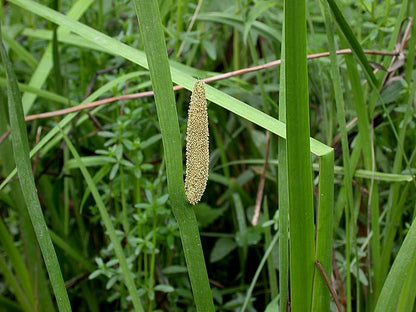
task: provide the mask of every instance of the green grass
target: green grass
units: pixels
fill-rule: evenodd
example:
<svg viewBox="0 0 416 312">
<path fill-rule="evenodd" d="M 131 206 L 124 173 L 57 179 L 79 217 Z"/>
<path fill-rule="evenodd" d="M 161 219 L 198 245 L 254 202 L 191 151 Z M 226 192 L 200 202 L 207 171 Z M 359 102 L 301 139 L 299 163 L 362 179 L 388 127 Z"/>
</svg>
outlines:
<svg viewBox="0 0 416 312">
<path fill-rule="evenodd" d="M 48 7 L 44 1 L 12 0 L 0 5 L 2 36 L 0 78 L 0 206 L 2 210 L 0 304 L 11 311 L 128 311 L 285 311 L 288 304 L 293 311 L 337 311 L 328 286 L 346 311 L 413 311 L 415 298 L 414 215 L 415 166 L 414 111 L 414 62 L 416 35 L 403 40 L 404 31 L 416 14 L 414 3 L 362 2 L 352 5 L 335 1 L 278 3 L 270 1 L 180 1 L 174 4 L 167 1 L 55 1 Z M 190 93 L 196 79 L 212 78 L 206 86 L 210 127 L 210 178 L 201 203 L 193 207 L 186 202 L 183 185 L 186 120 Z M 112 96 L 118 99 L 97 107 L 38 119 L 34 115 L 89 103 Z M 281 58 L 283 65 L 216 80 L 215 75 L 262 64 Z M 364 54 L 364 50 L 393 51 L 397 42 L 404 41 L 403 64 L 396 57 Z M 329 51 L 329 57 L 306 61 L 307 54 Z M 352 55 L 335 55 L 340 48 L 351 48 Z M 260 209 L 258 224 L 251 224 L 256 209 Z M 185 90 L 173 92 L 173 85 L 183 86 Z M 390 73 L 382 69 L 401 65 Z M 139 93 L 128 99 L 118 96 Z M 140 92 L 155 91 L 151 97 Z M 24 124 L 25 115 L 33 117 Z"/>
<path fill-rule="evenodd" d="M 68 295 L 65 288 L 61 270 L 59 264 L 51 239 L 48 232 L 45 220 L 38 197 L 30 162 L 28 140 L 26 131 L 21 99 L 16 77 L 4 46 L 1 41 L 0 48 L 0 52 L 6 75 L 9 118 L 10 126 L 13 137 L 12 143 L 13 153 L 24 200 L 38 241 L 55 296 L 58 307 L 60 311 L 71 311 Z M 25 284 L 26 293 L 22 294 L 20 300 L 25 303 L 25 307 L 30 309 L 35 303 L 32 289 L 28 286 L 29 280 L 28 275 L 21 272 L 20 278 Z M 11 257 L 16 259 L 15 269 L 19 270 L 18 265 L 22 265 L 18 255 L 14 250 L 13 245 L 9 243 L 5 247 L 10 250 Z M 3 271 L 7 272 L 7 265 L 3 263 Z M 20 287 L 16 284 L 16 288 Z M 0 41 L 2 39 L 0 34 Z M 27 298 L 23 297 L 30 296 Z"/>
</svg>

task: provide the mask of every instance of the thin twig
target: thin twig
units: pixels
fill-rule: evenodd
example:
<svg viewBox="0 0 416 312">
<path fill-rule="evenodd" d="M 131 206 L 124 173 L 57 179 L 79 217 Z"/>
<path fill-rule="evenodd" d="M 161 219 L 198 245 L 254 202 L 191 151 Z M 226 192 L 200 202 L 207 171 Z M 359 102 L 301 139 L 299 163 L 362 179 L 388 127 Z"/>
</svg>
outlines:
<svg viewBox="0 0 416 312">
<path fill-rule="evenodd" d="M 0 144 L 2 144 L 5 139 L 9 136 L 11 131 L 9 130 L 11 129 L 7 129 L 0 138 Z"/>
<path fill-rule="evenodd" d="M 84 99 L 88 97 L 91 93 L 94 87 L 96 81 L 99 76 L 100 75 L 113 71 L 120 68 L 128 65 L 130 63 L 126 61 L 126 62 L 123 63 L 119 65 L 113 66 L 99 70 L 98 71 L 94 73 L 93 77 L 88 86 L 85 93 L 84 98 Z"/>
<path fill-rule="evenodd" d="M 153 96 L 155 92 L 151 91 L 146 91 L 144 92 L 136 93 L 107 98 L 92 102 L 50 112 L 31 115 L 25 117 L 25 121 L 29 121 L 38 119 L 47 118 L 58 116 L 93 108 L 106 104 L 121 100 L 129 100 Z M 260 70 L 272 68 L 280 66 L 282 60 L 276 60 L 265 64 L 238 70 L 203 79 L 204 82 L 211 82 L 229 78 Z M 393 51 L 391 52 L 387 51 L 365 50 L 363 51 L 367 54 L 379 55 L 396 56 L 401 52 Z M 330 56 L 328 52 L 313 54 L 307 56 L 308 60 Z M 6 131 L 0 138 L 0 145 L 7 138 L 11 131 Z M 343 49 L 336 52 L 338 54 L 352 54 L 351 49 Z M 185 88 L 184 87 L 178 85 L 173 87 L 174 92 Z"/>
<path fill-rule="evenodd" d="M 315 263 L 324 279 L 327 286 L 334 300 L 337 307 L 337 310 L 340 312 L 344 311 L 343 310 L 339 301 L 337 295 L 330 282 L 319 260 L 316 260 Z"/>
<path fill-rule="evenodd" d="M 265 158 L 262 170 L 260 181 L 258 188 L 254 214 L 252 219 L 252 223 L 255 227 L 257 225 L 260 211 L 261 207 L 264 189 L 265 180 L 265 176 L 268 162 L 270 136 L 268 131 L 266 131 L 266 143 L 265 154 Z"/>
<path fill-rule="evenodd" d="M 343 286 L 341 274 L 339 270 L 338 266 L 336 262 L 335 255 L 335 251 L 333 248 L 332 257 L 332 261 L 333 271 L 335 275 L 335 279 L 341 300 L 342 303 L 345 308 L 346 304 L 346 298 L 344 290 L 344 286 Z"/>
<path fill-rule="evenodd" d="M 410 38 L 412 25 L 413 23 L 413 18 L 408 18 L 409 22 L 407 26 L 401 39 L 400 40 L 399 34 L 396 39 L 395 50 L 396 48 L 397 55 L 393 56 L 391 60 L 390 65 L 382 81 L 382 86 L 383 86 L 387 85 L 394 75 L 397 69 L 404 65 L 404 51 L 405 45 L 409 38 Z M 403 21 L 401 26 L 399 27 L 402 27 L 404 23 L 404 21 Z"/>
<path fill-rule="evenodd" d="M 353 117 L 346 125 L 346 128 L 347 132 L 353 128 L 356 124 L 358 119 L 357 117 Z M 334 138 L 332 142 L 331 141 L 331 146 L 333 147 L 337 144 L 338 144 L 341 138 L 341 133 L 338 133 Z"/>
<path fill-rule="evenodd" d="M 187 29 L 186 33 L 189 33 L 192 29 L 198 15 L 202 5 L 203 1 L 204 0 L 199 0 L 196 8 L 194 13 L 192 17 L 189 25 Z M 185 41 L 182 41 L 182 42 L 179 49 L 177 53 L 177 54 L 178 59 L 183 50 L 185 45 Z"/>
<path fill-rule="evenodd" d="M 81 104 L 74 107 L 67 108 L 50 112 L 32 115 L 26 117 L 25 120 L 28 121 L 37 119 L 46 118 L 62 115 L 82 110 L 96 107 L 113 102 L 121 100 L 128 100 L 152 96 L 154 95 L 153 91 L 146 91 L 144 92 L 136 93 L 107 98 L 85 104 Z M 280 66 L 282 60 L 276 60 L 265 64 L 238 70 L 226 73 L 203 79 L 204 82 L 211 82 L 229 78 L 260 70 Z M 397 55 L 397 52 L 378 51 L 368 50 L 364 50 L 366 54 L 389 55 Z M 329 52 L 324 52 L 322 53 L 312 54 L 308 56 L 308 59 L 315 59 L 329 56 Z M 352 53 L 350 49 L 337 50 L 337 54 L 350 54 Z M 184 89 L 184 86 L 173 86 L 173 91 Z"/>
</svg>

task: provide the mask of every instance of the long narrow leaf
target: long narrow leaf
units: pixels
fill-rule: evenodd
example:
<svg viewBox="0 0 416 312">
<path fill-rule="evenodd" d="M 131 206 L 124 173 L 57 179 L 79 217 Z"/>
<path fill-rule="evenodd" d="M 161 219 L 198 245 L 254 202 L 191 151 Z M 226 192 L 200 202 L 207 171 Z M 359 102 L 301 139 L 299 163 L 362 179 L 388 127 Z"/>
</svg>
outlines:
<svg viewBox="0 0 416 312">
<path fill-rule="evenodd" d="M 198 311 L 215 311 L 206 269 L 204 257 L 199 236 L 199 229 L 193 208 L 186 202 L 184 190 L 182 162 L 182 150 L 178 119 L 172 86 L 172 82 L 161 21 L 157 1 L 153 0 L 135 0 L 134 2 L 139 23 L 141 36 L 144 44 L 151 77 L 162 138 L 163 143 L 169 194 L 172 210 L 178 223 L 184 252 L 196 306 Z"/>
<path fill-rule="evenodd" d="M 314 236 L 314 218 L 312 172 L 309 133 L 309 116 L 308 79 L 306 49 L 306 0 L 301 0 L 285 1 L 285 36 L 285 83 L 287 140 L 286 140 L 289 200 L 290 236 L 290 275 L 291 303 L 292 311 L 311 311 L 314 264 L 314 251 L 315 247 Z"/>
<path fill-rule="evenodd" d="M 29 84 L 31 87 L 40 88 L 44 84 L 53 65 L 52 43 L 50 43 L 46 49 L 35 71 L 32 75 Z M 79 19 L 93 2 L 93 0 L 78 0 L 71 8 L 67 16 L 76 20 Z M 25 116 L 28 113 L 36 99 L 37 95 L 32 93 L 24 93 L 22 99 Z M 57 35 L 59 36 L 63 35 L 69 32 L 68 29 L 57 29 Z"/>
<path fill-rule="evenodd" d="M 39 201 L 32 171 L 29 155 L 29 148 L 20 93 L 15 75 L 13 71 L 11 63 L 6 53 L 1 37 L 1 28 L 0 31 L 0 51 L 6 74 L 6 78 L 8 82 L 8 93 L 9 117 L 12 135 L 12 139 L 13 151 L 20 183 L 22 191 L 27 207 L 42 253 L 60 311 L 71 311 L 69 300 L 65 287 L 59 264 L 46 224 Z"/>
<path fill-rule="evenodd" d="M 355 235 L 352 230 L 354 222 L 356 221 L 351 219 L 353 208 L 352 170 L 350 162 L 350 153 L 346 123 L 345 108 L 345 104 L 342 96 L 341 83 L 338 60 L 336 53 L 335 36 L 333 24 L 327 3 L 323 3 L 321 11 L 323 11 L 325 19 L 329 50 L 330 51 L 331 69 L 331 76 L 333 84 L 335 99 L 337 120 L 341 135 L 342 155 L 344 171 L 345 173 L 343 179 L 346 196 L 345 218 L 346 226 L 346 247 L 345 256 L 346 260 L 347 300 L 347 310 L 351 309 L 351 282 L 350 265 L 351 243 L 352 239 Z M 326 263 L 330 266 L 332 263 Z M 322 308 L 317 308 L 318 310 L 322 310 Z"/>
<path fill-rule="evenodd" d="M 333 230 L 333 213 L 334 191 L 334 153 L 330 153 L 320 157 L 320 167 L 319 188 L 319 192 L 316 227 L 316 260 L 320 261 L 321 264 L 324 269 L 327 276 L 331 276 L 332 258 Z M 319 270 L 315 270 L 314 281 L 313 294 L 312 311 L 330 311 L 329 291 L 325 281 Z"/>
<path fill-rule="evenodd" d="M 25 9 L 35 13 L 44 18 L 67 28 L 76 33 L 85 39 L 101 46 L 114 54 L 125 58 L 147 69 L 148 66 L 145 54 L 141 52 L 87 26 L 71 19 L 66 16 L 30 0 L 11 0 L 10 2 L 20 6 Z M 275 134 L 284 138 L 286 137 L 285 124 L 266 114 L 206 84 L 206 96 L 208 100 L 266 129 Z M 179 70 L 176 66 L 171 66 L 172 81 L 178 84 L 191 91 L 196 80 L 195 79 Z M 311 152 L 319 156 L 329 152 L 331 148 L 320 142 L 310 137 Z"/>
<path fill-rule="evenodd" d="M 283 311 L 287 310 L 288 297 L 289 291 L 289 201 L 287 171 L 287 160 L 286 141 L 280 137 L 278 139 L 278 162 L 279 166 L 277 184 L 278 182 L 279 226 L 279 275 L 280 297 L 279 305 Z M 279 120 L 286 123 L 286 108 L 285 85 L 285 72 L 286 64 L 283 60 L 280 70 L 280 88 L 281 92 L 279 94 Z M 282 58 L 284 61 L 285 50 L 283 41 L 281 52 Z"/>
<path fill-rule="evenodd" d="M 364 70 L 366 76 L 372 86 L 377 87 L 379 84 L 366 57 L 363 50 L 361 46 L 354 35 L 351 28 L 345 18 L 338 6 L 335 0 L 327 0 L 335 19 L 344 35 L 346 39 L 350 45 L 353 52 L 356 56 Z"/>
<path fill-rule="evenodd" d="M 112 244 L 114 248 L 115 254 L 119 262 L 125 282 L 132 300 L 134 306 L 137 311 L 143 312 L 144 310 L 141 304 L 137 289 L 134 283 L 132 275 L 128 268 L 128 265 L 120 242 L 115 232 L 115 230 L 103 201 L 93 180 L 89 172 L 85 166 L 82 162 L 78 153 L 72 143 L 66 135 L 64 135 L 64 138 L 72 155 L 78 160 L 80 169 L 96 203 L 107 232 Z"/>
<path fill-rule="evenodd" d="M 11 236 L 7 230 L 6 226 L 2 220 L 0 220 L 0 231 L 1 243 L 5 252 L 6 252 L 15 271 L 25 295 L 30 306 L 35 307 L 35 300 L 33 291 L 31 287 L 31 283 L 29 273 L 22 258 L 22 256 L 15 245 Z"/>
<path fill-rule="evenodd" d="M 382 289 L 374 311 L 377 312 L 389 312 L 398 311 L 397 307 L 400 301 L 404 299 L 401 295 L 405 285 L 407 285 L 408 279 L 414 279 L 416 272 L 416 248 L 413 246 L 416 246 L 416 218 L 412 224 L 401 247 L 397 256 L 389 273 Z M 404 293 L 405 296 L 412 296 L 414 299 L 414 293 Z"/>
</svg>

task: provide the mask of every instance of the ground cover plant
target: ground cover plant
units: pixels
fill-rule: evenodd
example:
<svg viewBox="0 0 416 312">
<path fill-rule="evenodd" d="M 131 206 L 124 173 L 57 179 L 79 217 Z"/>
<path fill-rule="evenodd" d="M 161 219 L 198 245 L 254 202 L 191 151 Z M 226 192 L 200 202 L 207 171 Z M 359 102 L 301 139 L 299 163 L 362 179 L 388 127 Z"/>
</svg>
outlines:
<svg viewBox="0 0 416 312">
<path fill-rule="evenodd" d="M 73 0 L 49 1 L 11 0 L 0 2 L 1 37 L 0 116 L 0 249 L 0 310 L 13 311 L 413 311 L 416 292 L 415 155 L 415 26 L 416 4 L 412 1 L 393 2 L 303 1 L 174 1 L 152 0 L 112 1 Z M 188 202 L 184 185 L 187 118 L 191 93 L 197 80 L 195 98 L 207 97 L 209 130 L 209 163 L 199 167 L 210 170 L 204 195 Z"/>
</svg>

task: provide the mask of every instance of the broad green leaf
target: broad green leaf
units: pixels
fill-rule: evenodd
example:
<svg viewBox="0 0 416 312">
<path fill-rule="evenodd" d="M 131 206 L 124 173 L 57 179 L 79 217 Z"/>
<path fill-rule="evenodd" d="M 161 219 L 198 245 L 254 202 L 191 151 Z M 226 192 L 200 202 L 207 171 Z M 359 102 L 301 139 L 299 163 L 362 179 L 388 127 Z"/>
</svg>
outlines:
<svg viewBox="0 0 416 312">
<path fill-rule="evenodd" d="M 237 248 L 237 245 L 235 241 L 229 238 L 219 238 L 216 242 L 211 252 L 210 257 L 210 262 L 212 263 L 220 261 L 222 259 L 231 253 L 233 250 Z"/>
</svg>

